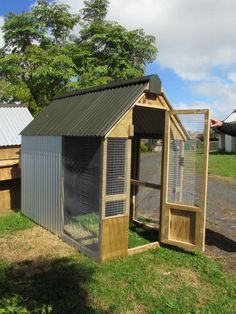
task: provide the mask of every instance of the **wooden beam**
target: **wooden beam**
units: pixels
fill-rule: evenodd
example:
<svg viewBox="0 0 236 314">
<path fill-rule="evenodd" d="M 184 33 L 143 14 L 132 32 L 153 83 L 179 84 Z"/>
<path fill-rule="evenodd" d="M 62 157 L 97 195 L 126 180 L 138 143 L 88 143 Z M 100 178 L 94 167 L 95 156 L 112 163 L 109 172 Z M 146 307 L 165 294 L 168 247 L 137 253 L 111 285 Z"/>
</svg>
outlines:
<svg viewBox="0 0 236 314">
<path fill-rule="evenodd" d="M 2 181 L 16 179 L 20 178 L 21 174 L 20 169 L 18 166 L 15 166 L 11 167 L 4 167 L 0 168 L 0 181 Z"/>
<path fill-rule="evenodd" d="M 209 154 L 209 150 L 210 122 L 210 115 L 209 110 L 206 110 L 205 114 L 204 127 L 204 145 L 203 152 L 205 160 L 203 171 L 202 181 L 201 200 L 201 206 L 202 210 L 200 214 L 196 216 L 196 244 L 203 247 L 203 252 L 205 249 L 205 240 L 206 218 L 206 208 L 207 196 L 208 174 L 208 168 Z"/>
<path fill-rule="evenodd" d="M 0 147 L 0 160 L 18 159 L 19 160 L 21 150 L 20 146 L 15 146 L 13 147 Z"/>
<path fill-rule="evenodd" d="M 127 194 L 116 194 L 114 195 L 106 195 L 105 198 L 105 202 L 108 202 L 122 200 L 126 200 L 127 198 Z"/>
<path fill-rule="evenodd" d="M 19 164 L 19 158 L 15 158 L 17 159 L 10 159 L 4 160 L 0 160 L 0 168 L 14 166 Z"/>
<path fill-rule="evenodd" d="M 130 179 L 131 184 L 142 186 L 151 188 L 161 190 L 161 185 L 159 185 L 147 182 L 140 180 L 131 179 L 131 181 Z"/>
<path fill-rule="evenodd" d="M 171 110 L 170 114 L 173 115 L 182 114 L 180 115 L 185 114 L 204 114 L 204 115 L 208 113 L 210 111 L 207 109 L 188 109 L 182 110 L 183 109 L 179 110 Z"/>
<path fill-rule="evenodd" d="M 160 246 L 159 242 L 154 242 L 152 243 L 151 243 L 144 245 L 133 248 L 128 249 L 128 256 L 133 255 L 137 253 L 141 253 L 146 251 L 152 249 L 159 247 L 160 247 Z"/>
<path fill-rule="evenodd" d="M 160 237 L 161 241 L 165 241 L 168 240 L 169 236 L 169 208 L 168 211 L 165 205 L 167 201 L 168 191 L 168 187 L 169 167 L 169 152 L 170 132 L 170 125 L 169 112 L 166 112 L 165 117 L 165 126 L 164 137 L 163 166 L 163 176 L 162 197 L 162 205 L 161 212 Z"/>
<path fill-rule="evenodd" d="M 193 212 L 197 212 L 195 213 L 201 212 L 201 208 L 194 206 L 181 204 L 176 203 L 172 203 L 166 202 L 166 204 L 167 208 L 172 209 L 170 208 L 175 208 L 179 210 Z"/>
</svg>

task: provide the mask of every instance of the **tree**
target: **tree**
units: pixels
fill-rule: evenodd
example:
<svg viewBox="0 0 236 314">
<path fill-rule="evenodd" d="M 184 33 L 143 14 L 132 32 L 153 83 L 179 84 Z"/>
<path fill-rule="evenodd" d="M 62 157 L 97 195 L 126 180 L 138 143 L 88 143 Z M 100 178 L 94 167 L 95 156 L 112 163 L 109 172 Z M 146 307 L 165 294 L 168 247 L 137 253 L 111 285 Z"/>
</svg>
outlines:
<svg viewBox="0 0 236 314">
<path fill-rule="evenodd" d="M 129 31 L 117 23 L 105 20 L 109 3 L 109 0 L 86 0 L 80 14 L 71 14 L 67 5 L 55 3 L 49 3 L 45 0 L 38 0 L 30 12 L 26 12 L 19 14 L 7 14 L 3 28 L 5 46 L 0 53 L 0 83 L 1 101 L 20 101 L 29 105 L 31 112 L 36 113 L 48 105 L 54 95 L 66 90 L 103 84 L 114 80 L 134 78 L 143 75 L 147 63 L 153 61 L 156 55 L 155 37 L 146 35 L 142 29 Z M 80 22 L 80 31 L 76 34 L 72 34 L 73 27 Z"/>
<path fill-rule="evenodd" d="M 91 57 L 91 62 L 87 62 L 81 69 L 80 64 L 81 60 L 75 58 L 75 64 L 82 70 L 78 79 L 81 86 L 98 85 L 111 81 L 123 79 L 128 79 L 144 75 L 146 64 L 151 62 L 155 59 L 157 51 L 155 44 L 155 36 L 146 36 L 142 29 L 128 31 L 122 26 L 115 22 L 105 20 L 109 3 L 107 0 L 89 0 L 84 2 L 86 6 L 81 10 L 83 26 L 80 32 L 80 36 L 77 40 L 78 46 L 86 48 L 83 50 L 92 52 L 92 56 L 88 55 L 88 61 Z"/>
</svg>

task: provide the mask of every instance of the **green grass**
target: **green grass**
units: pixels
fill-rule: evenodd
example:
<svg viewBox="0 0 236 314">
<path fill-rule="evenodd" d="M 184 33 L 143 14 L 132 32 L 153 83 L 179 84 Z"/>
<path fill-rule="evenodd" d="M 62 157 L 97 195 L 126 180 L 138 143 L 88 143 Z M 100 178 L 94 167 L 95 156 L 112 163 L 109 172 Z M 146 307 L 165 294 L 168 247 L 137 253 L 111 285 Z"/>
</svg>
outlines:
<svg viewBox="0 0 236 314">
<path fill-rule="evenodd" d="M 210 153 L 209 158 L 209 175 L 216 175 L 220 176 L 236 178 L 236 154 L 224 153 Z"/>
<path fill-rule="evenodd" d="M 73 224 L 77 226 L 79 229 L 80 227 L 84 228 L 97 235 L 99 234 L 99 213 L 94 213 L 91 213 L 73 217 Z"/>
<path fill-rule="evenodd" d="M 23 214 L 19 213 L 11 213 L 0 218 L 0 237 L 5 237 L 17 231 L 18 231 L 30 228 L 33 226 L 33 222 L 32 222 L 26 217 Z"/>
<path fill-rule="evenodd" d="M 235 313 L 236 299 L 236 281 L 222 272 L 221 267 L 217 262 L 208 259 L 201 254 L 189 254 L 164 248 L 160 248 L 125 258 L 116 260 L 99 265 L 81 254 L 72 255 L 61 258 L 48 260 L 44 259 L 28 262 L 26 272 L 26 265 L 14 265 L 7 268 L 4 263 L 2 267 L 0 262 L 0 284 L 1 288 L 0 303 L 0 313 L 49 313 L 51 308 L 53 313 L 151 313 Z M 2 310 L 7 307 L 17 310 L 11 312 Z"/>
<path fill-rule="evenodd" d="M 222 271 L 222 266 L 218 262 L 208 259 L 202 254 L 197 254 L 165 248 L 159 248 L 124 258 L 108 262 L 101 265 L 79 253 L 62 257 L 44 257 L 32 259 L 26 258 L 21 262 L 9 264 L 0 257 L 0 314 L 18 313 L 23 314 L 39 313 L 43 314 L 50 313 L 61 314 L 74 313 L 158 313 L 215 313 L 220 314 L 235 313 L 236 303 L 236 279 Z M 3 227 L 2 221 L 8 221 L 7 234 L 30 227 L 32 223 L 23 216 L 15 213 L 11 218 L 11 223 L 4 217 L 0 217 L 0 223 Z M 131 235 L 131 245 L 137 244 L 141 245 L 141 241 L 151 241 L 150 235 L 145 229 L 131 225 L 130 232 L 136 234 L 133 240 Z M 19 224 L 19 220 L 26 219 Z"/>
<path fill-rule="evenodd" d="M 158 231 L 147 227 L 141 226 L 139 226 L 133 223 L 130 223 L 129 230 L 129 238 L 128 247 L 131 248 L 137 247 L 142 245 L 149 244 L 147 243 L 158 241 L 159 237 L 158 235 Z"/>
<path fill-rule="evenodd" d="M 98 264 L 91 259 L 81 254 L 67 255 L 62 258 L 43 257 L 39 259 L 26 259 L 19 263 L 9 264 L 0 257 L 0 314 L 15 313 L 19 314 L 36 313 L 56 313 L 60 314 L 67 313 L 176 313 L 235 313 L 236 287 L 236 280 L 222 271 L 222 266 L 218 263 L 207 258 L 201 253 L 196 254 L 164 248 L 160 248 L 102 264 Z M 8 226 L 5 235 L 30 227 L 32 223 L 20 214 L 12 214 L 11 218 L 1 217 L 0 221 L 1 227 L 5 221 Z M 131 245 L 141 244 L 141 241 L 151 241 L 150 234 L 142 228 L 131 225 L 131 234 L 136 233 L 135 239 L 131 239 Z"/>
</svg>

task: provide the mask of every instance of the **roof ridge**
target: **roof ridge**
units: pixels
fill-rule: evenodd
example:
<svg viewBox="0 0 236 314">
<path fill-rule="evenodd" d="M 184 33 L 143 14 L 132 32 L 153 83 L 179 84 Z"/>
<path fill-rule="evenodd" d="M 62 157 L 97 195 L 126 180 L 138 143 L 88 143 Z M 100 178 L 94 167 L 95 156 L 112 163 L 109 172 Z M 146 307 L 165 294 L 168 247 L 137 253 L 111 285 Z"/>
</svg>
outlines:
<svg viewBox="0 0 236 314">
<path fill-rule="evenodd" d="M 130 85 L 147 83 L 153 81 L 159 81 L 160 86 L 161 84 L 159 77 L 155 74 L 151 75 L 145 76 L 138 78 L 136 78 L 128 80 L 122 80 L 109 83 L 104 85 L 91 87 L 83 89 L 79 89 L 74 91 L 62 94 L 57 95 L 53 98 L 54 100 L 59 99 L 76 96 L 89 93 L 101 91 L 108 89 L 117 88 L 126 86 Z M 154 90 L 153 90 L 154 93 L 158 91 Z M 149 91 L 152 92 L 152 90 Z"/>
<path fill-rule="evenodd" d="M 0 108 L 26 108 L 29 107 L 25 104 L 8 103 L 0 103 Z"/>
</svg>

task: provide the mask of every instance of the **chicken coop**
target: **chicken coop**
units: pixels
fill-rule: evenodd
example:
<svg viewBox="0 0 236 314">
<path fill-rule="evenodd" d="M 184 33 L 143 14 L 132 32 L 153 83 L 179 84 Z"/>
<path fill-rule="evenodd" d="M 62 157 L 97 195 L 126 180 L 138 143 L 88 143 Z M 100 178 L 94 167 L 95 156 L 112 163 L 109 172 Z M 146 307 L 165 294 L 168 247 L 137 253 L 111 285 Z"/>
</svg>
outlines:
<svg viewBox="0 0 236 314">
<path fill-rule="evenodd" d="M 21 105 L 17 104 L 0 104 L 0 211 L 6 209 L 20 209 L 20 167 L 19 163 L 20 159 L 21 142 L 21 138 L 19 134 L 27 125 L 32 119 L 31 115 L 27 108 Z"/>
<path fill-rule="evenodd" d="M 117 82 L 102 86 L 77 91 L 56 96 L 51 104 L 22 131 L 22 212 L 40 225 L 58 235 L 65 241 L 76 247 L 82 252 L 100 262 L 117 257 L 122 257 L 156 247 L 163 243 L 190 249 L 204 249 L 207 178 L 207 160 L 209 129 L 209 110 L 174 110 L 161 86 L 161 82 L 157 74 L 136 79 Z M 143 242 L 133 243 L 132 238 L 136 231 L 138 238 L 145 238 Z"/>
</svg>

